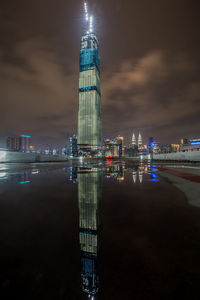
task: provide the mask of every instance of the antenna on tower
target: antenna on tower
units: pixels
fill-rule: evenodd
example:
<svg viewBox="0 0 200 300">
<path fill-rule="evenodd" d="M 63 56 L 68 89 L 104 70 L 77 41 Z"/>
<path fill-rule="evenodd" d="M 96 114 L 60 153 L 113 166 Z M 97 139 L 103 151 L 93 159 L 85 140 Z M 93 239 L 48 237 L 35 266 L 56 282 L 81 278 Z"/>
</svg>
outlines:
<svg viewBox="0 0 200 300">
<path fill-rule="evenodd" d="M 93 16 L 89 16 L 88 7 L 87 1 L 85 0 L 84 1 L 84 5 L 85 19 L 87 23 L 87 34 L 92 33 L 93 31 Z"/>
<path fill-rule="evenodd" d="M 89 31 L 92 32 L 93 30 L 93 16 L 90 16 L 90 24 Z"/>
<path fill-rule="evenodd" d="M 89 21 L 88 8 L 87 2 L 85 0 L 84 3 L 84 8 L 85 14 L 85 18 L 87 22 Z"/>
</svg>

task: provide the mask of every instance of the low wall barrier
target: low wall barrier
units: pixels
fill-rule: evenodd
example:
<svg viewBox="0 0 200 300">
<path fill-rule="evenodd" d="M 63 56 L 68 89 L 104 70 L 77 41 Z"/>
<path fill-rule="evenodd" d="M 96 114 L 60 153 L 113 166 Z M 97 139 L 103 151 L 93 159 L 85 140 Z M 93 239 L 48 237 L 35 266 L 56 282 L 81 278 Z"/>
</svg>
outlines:
<svg viewBox="0 0 200 300">
<path fill-rule="evenodd" d="M 190 152 L 178 152 L 174 153 L 158 154 L 153 154 L 153 160 L 160 160 L 183 161 L 199 161 L 200 163 L 200 151 L 192 151 Z"/>
<path fill-rule="evenodd" d="M 47 155 L 35 153 L 28 153 L 16 152 L 6 151 L 0 150 L 0 163 L 26 163 L 43 162 L 66 161 L 69 159 L 65 156 L 59 155 Z"/>
</svg>

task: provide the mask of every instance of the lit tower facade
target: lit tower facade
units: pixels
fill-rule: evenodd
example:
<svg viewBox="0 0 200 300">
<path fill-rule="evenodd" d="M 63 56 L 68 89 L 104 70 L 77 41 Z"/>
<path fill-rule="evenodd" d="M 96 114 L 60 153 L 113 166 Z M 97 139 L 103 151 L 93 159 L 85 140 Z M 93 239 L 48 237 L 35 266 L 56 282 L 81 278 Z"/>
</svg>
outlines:
<svg viewBox="0 0 200 300">
<path fill-rule="evenodd" d="M 139 149 L 142 145 L 142 137 L 140 133 L 139 132 L 138 141 L 138 147 Z"/>
<path fill-rule="evenodd" d="M 136 141 L 135 134 L 133 132 L 132 139 L 132 146 L 135 146 L 136 145 Z"/>
<path fill-rule="evenodd" d="M 100 79 L 100 74 L 99 51 L 99 44 L 96 36 L 93 32 L 93 17 L 88 14 L 87 4 L 85 1 L 85 15 L 88 26 L 87 32 L 81 38 L 80 60 L 79 87 L 79 98 L 78 121 L 78 146 L 79 150 L 87 151 L 91 152 L 96 151 L 101 147 L 102 143 L 101 116 L 101 102 Z"/>
</svg>

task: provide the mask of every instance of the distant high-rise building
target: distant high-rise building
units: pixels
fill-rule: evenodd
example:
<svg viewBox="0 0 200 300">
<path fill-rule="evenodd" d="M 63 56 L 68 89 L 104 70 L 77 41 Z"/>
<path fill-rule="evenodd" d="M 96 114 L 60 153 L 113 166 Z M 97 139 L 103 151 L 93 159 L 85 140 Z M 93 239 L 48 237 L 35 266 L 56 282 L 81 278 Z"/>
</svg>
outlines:
<svg viewBox="0 0 200 300">
<path fill-rule="evenodd" d="M 24 152 L 29 152 L 30 150 L 31 140 L 31 136 L 25 135 L 19 135 L 17 136 L 8 137 L 7 140 L 7 148 L 9 151 Z"/>
<path fill-rule="evenodd" d="M 124 137 L 122 137 L 118 136 L 115 140 L 116 140 L 116 142 L 118 149 L 118 155 L 119 157 L 123 157 L 124 155 Z"/>
<path fill-rule="evenodd" d="M 77 136 L 74 134 L 73 136 L 69 138 L 70 144 L 70 156 L 77 157 L 78 155 L 77 140 Z"/>
<path fill-rule="evenodd" d="M 65 147 L 63 147 L 61 151 L 62 155 L 67 155 L 67 148 Z"/>
<path fill-rule="evenodd" d="M 180 147 L 180 151 L 200 151 L 200 138 L 195 138 L 197 139 L 189 139 L 191 140 L 183 139 L 186 140 L 182 142 L 184 143 L 181 143 Z"/>
<path fill-rule="evenodd" d="M 151 146 L 154 142 L 154 138 L 153 137 L 149 137 L 148 146 Z"/>
<path fill-rule="evenodd" d="M 118 144 L 116 144 L 115 140 L 113 143 L 113 156 L 115 157 L 119 157 L 119 149 Z"/>
<path fill-rule="evenodd" d="M 78 148 L 83 151 L 88 152 L 94 152 L 98 150 L 102 146 L 101 119 L 101 102 L 100 79 L 100 74 L 99 51 L 99 44 L 96 36 L 93 32 L 92 21 L 92 17 L 88 18 L 87 3 L 85 3 L 85 7 L 86 19 L 88 26 L 86 33 L 81 38 L 80 61 L 79 84 L 79 98 L 78 121 Z"/>
<path fill-rule="evenodd" d="M 138 141 L 138 147 L 139 149 L 142 145 L 142 137 L 140 133 L 139 132 Z"/>
<path fill-rule="evenodd" d="M 114 154 L 114 145 L 112 140 L 110 139 L 106 139 L 103 146 L 103 149 L 105 156 L 113 156 Z"/>
<path fill-rule="evenodd" d="M 109 139 L 105 140 L 105 142 L 103 146 L 103 150 L 106 157 L 108 156 L 119 157 L 123 157 L 125 152 L 124 142 L 124 138 L 119 136 L 113 140 Z"/>
<path fill-rule="evenodd" d="M 185 145 L 189 144 L 189 140 L 186 138 L 182 138 L 181 140 L 181 144 L 184 145 Z"/>
<path fill-rule="evenodd" d="M 154 138 L 153 137 L 149 137 L 148 146 L 149 153 L 152 153 L 153 152 L 154 142 Z"/>
<path fill-rule="evenodd" d="M 132 146 L 135 147 L 136 145 L 136 138 L 134 133 L 133 132 L 132 141 Z"/>
<path fill-rule="evenodd" d="M 6 142 L 7 144 L 7 149 L 10 151 L 18 151 L 19 147 L 19 142 L 18 137 L 8 137 Z"/>
<path fill-rule="evenodd" d="M 191 139 L 190 141 L 190 145 L 194 145 L 192 146 L 196 145 L 199 146 L 200 144 L 200 139 L 198 138 L 196 139 Z"/>
</svg>

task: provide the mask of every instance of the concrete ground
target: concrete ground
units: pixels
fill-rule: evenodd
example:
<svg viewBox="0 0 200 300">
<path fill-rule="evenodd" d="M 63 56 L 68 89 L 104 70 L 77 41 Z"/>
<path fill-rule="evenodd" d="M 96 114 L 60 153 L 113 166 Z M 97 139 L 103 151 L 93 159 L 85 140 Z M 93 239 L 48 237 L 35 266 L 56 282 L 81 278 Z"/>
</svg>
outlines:
<svg viewBox="0 0 200 300">
<path fill-rule="evenodd" d="M 199 207 L 200 207 L 200 166 L 197 164 L 182 164 L 178 163 L 170 164 L 166 163 L 168 164 L 158 164 L 158 174 L 166 179 L 184 193 L 187 199 L 188 199 L 188 203 L 194 206 Z"/>
</svg>

